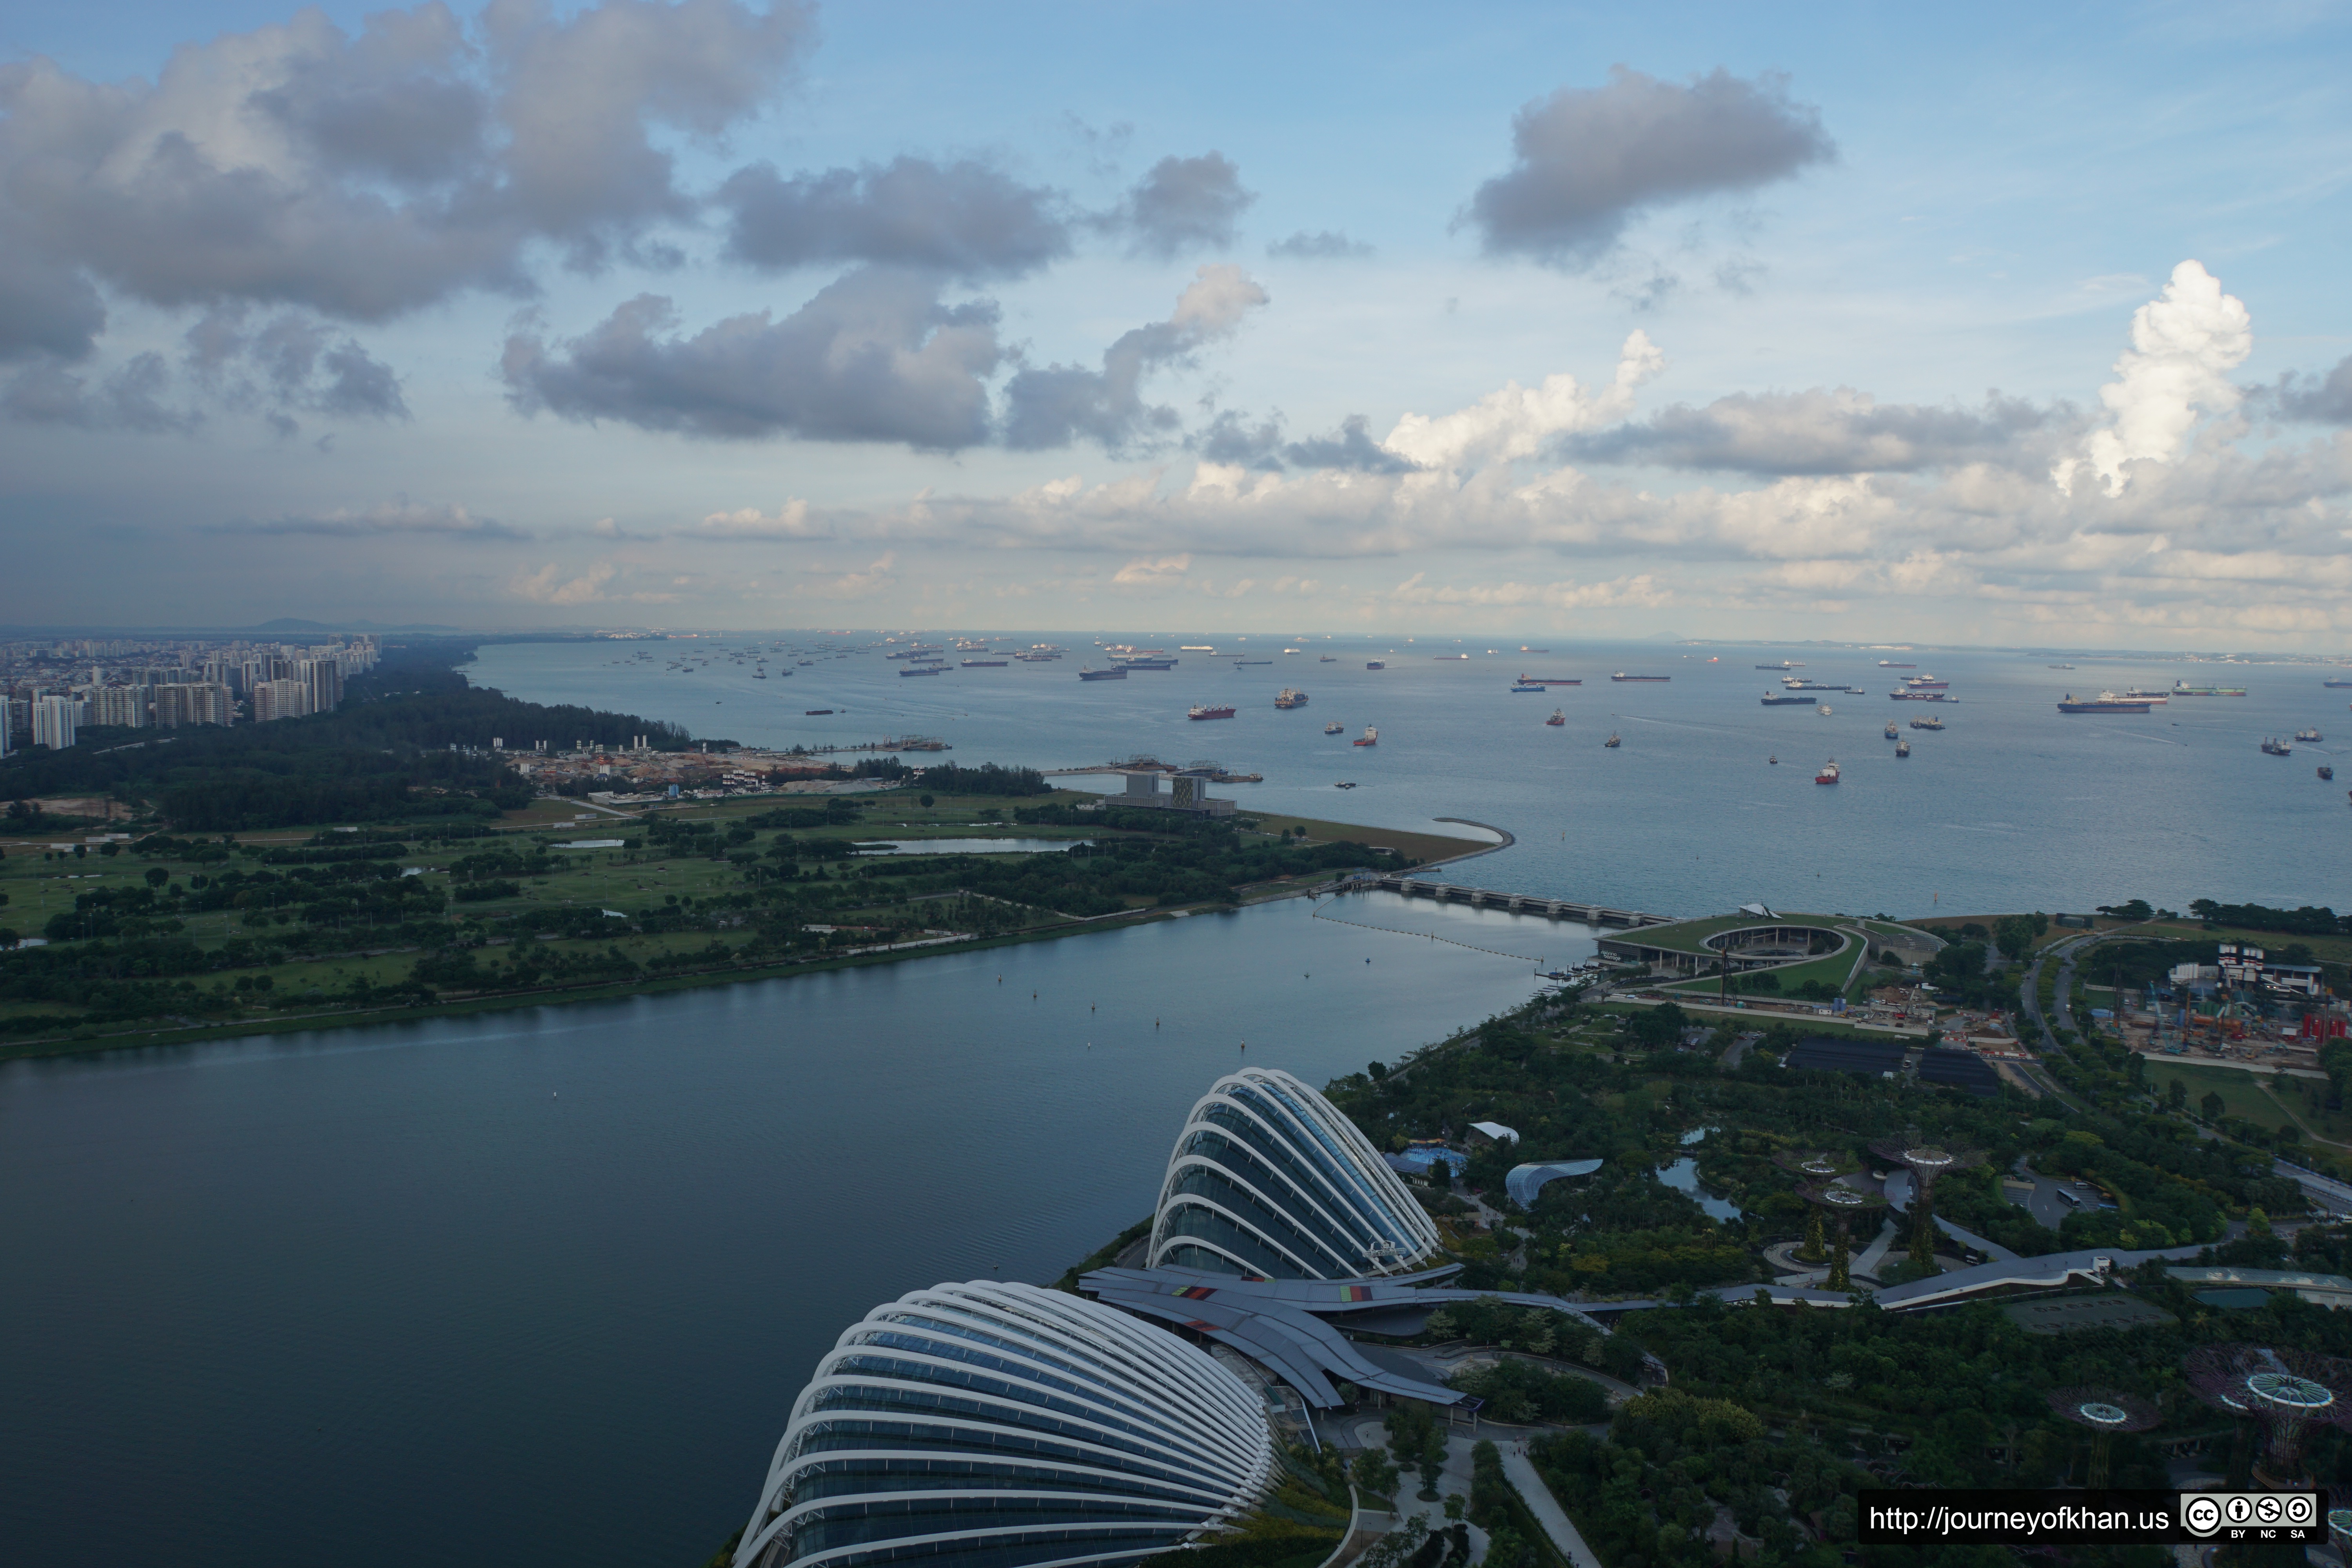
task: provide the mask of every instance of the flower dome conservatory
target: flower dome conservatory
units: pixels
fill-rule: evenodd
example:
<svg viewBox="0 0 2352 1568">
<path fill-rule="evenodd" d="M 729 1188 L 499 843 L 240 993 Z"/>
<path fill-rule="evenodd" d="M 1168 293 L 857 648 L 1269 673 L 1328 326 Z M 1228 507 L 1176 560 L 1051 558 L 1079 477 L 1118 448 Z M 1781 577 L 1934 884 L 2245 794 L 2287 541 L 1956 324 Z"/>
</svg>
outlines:
<svg viewBox="0 0 2352 1568">
<path fill-rule="evenodd" d="M 1165 1265 L 1276 1279 L 1344 1279 L 1405 1270 L 1437 1249 L 1439 1238 L 1432 1221 L 1365 1137 L 1319 1093 L 1285 1071 L 1252 1068 L 1221 1078 L 1192 1110 L 1171 1155 L 1150 1239 L 1147 1267 Z"/>
<path fill-rule="evenodd" d="M 990 1568 L 1128 1564 L 1174 1547 L 1247 1510 L 1271 1482 L 1276 1458 L 1262 1400 L 1243 1381 L 1185 1340 L 1091 1300 L 1023 1284 L 984 1281 L 920 1289 L 877 1309 L 844 1333 L 797 1401 L 735 1562 L 737 1568 L 906 1564 Z"/>
</svg>

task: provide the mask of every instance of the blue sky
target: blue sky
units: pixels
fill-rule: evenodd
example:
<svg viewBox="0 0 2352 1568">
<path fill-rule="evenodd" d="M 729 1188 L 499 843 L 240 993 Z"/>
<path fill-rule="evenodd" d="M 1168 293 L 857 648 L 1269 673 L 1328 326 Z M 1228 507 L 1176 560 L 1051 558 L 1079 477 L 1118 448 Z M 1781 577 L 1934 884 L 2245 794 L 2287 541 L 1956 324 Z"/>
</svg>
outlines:
<svg viewBox="0 0 2352 1568">
<path fill-rule="evenodd" d="M 2181 647 L 2339 648 L 2352 468 L 2352 325 L 2345 308 L 2347 14 L 2339 6 L 1538 8 L 827 6 L 613 1 L 596 7 L 11 6 L 0 43 L 0 522 L 12 559 L 0 619 L 226 624 L 284 615 L 466 624 L 1073 626 L 1849 637 Z"/>
</svg>

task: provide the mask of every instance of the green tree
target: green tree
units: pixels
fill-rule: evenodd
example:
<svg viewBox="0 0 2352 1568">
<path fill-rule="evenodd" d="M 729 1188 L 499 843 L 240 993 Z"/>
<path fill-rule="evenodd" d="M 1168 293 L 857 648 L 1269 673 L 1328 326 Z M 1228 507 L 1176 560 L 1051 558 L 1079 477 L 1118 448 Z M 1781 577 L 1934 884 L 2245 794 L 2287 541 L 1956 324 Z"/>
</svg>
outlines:
<svg viewBox="0 0 2352 1568">
<path fill-rule="evenodd" d="M 2209 1121 L 2218 1120 L 2226 1111 L 2226 1102 L 2217 1091 L 2210 1090 L 2199 1101 L 2204 1118 Z"/>
<path fill-rule="evenodd" d="M 163 866 L 154 866 L 148 868 L 143 879 L 149 887 L 160 889 L 170 880 L 170 871 Z"/>
<path fill-rule="evenodd" d="M 1360 1490 L 1382 1497 L 1392 1497 L 1400 1476 L 1399 1468 L 1389 1460 L 1384 1451 L 1378 1447 L 1368 1447 L 1358 1457 L 1351 1470 L 1351 1479 Z"/>
<path fill-rule="evenodd" d="M 2169 1083 L 2166 1091 L 2167 1104 L 2175 1111 L 2185 1110 L 2189 1100 L 2188 1086 L 2184 1080 L 2175 1077 Z"/>
</svg>

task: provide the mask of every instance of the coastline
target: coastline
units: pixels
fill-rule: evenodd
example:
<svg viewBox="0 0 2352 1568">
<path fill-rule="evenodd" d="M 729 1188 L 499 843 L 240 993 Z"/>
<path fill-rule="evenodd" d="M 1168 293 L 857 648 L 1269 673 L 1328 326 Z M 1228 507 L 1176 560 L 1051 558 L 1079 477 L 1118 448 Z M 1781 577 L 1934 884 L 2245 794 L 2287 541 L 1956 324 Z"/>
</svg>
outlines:
<svg viewBox="0 0 2352 1568">
<path fill-rule="evenodd" d="M 1224 912 L 1316 893 L 1328 883 L 1245 886 L 1237 901 L 1072 918 L 1055 925 L 961 941 L 940 941 L 756 965 L 687 971 L 630 982 L 504 992 L 428 1005 L 323 1012 L 132 1030 L 80 1039 L 67 1036 L 0 1043 L 0 1063 L 239 1039 L 253 1036 L 372 1026 L 519 1008 L 608 1002 L 656 994 L 772 980 L 845 968 L 918 960 L 950 952 L 971 952 Z M 1490 854 L 1517 842 L 1507 830 L 1461 817 L 1434 818 L 1500 834 L 1501 843 L 1474 846 L 1461 854 L 1425 860 L 1416 870 Z"/>
</svg>

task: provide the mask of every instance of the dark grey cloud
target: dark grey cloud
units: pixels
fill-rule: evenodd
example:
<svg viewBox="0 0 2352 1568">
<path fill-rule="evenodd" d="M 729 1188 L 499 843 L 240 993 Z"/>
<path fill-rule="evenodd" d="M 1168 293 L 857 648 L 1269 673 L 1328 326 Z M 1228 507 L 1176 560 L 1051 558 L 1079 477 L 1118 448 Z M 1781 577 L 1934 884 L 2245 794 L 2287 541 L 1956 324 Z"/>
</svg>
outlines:
<svg viewBox="0 0 2352 1568">
<path fill-rule="evenodd" d="M 926 268 L 964 278 L 1024 276 L 1067 255 L 1072 245 L 1062 196 L 1052 189 L 1023 184 L 988 164 L 967 160 L 944 165 L 903 155 L 889 163 L 782 176 L 770 164 L 749 166 L 727 180 L 716 198 L 730 213 L 729 250 L 738 258 L 762 268 L 785 269 L 817 263 L 869 262 Z"/>
<path fill-rule="evenodd" d="M 0 363 L 43 354 L 63 360 L 78 360 L 90 353 L 108 316 L 96 288 L 73 267 L 36 256 L 19 235 L 0 238 Z"/>
<path fill-rule="evenodd" d="M 1202 266 L 1169 318 L 1123 333 L 1105 353 L 1100 371 L 1069 364 L 1021 369 L 1005 386 L 1005 443 L 1020 450 L 1059 447 L 1084 437 L 1115 453 L 1172 434 L 1181 424 L 1175 409 L 1146 404 L 1140 392 L 1144 377 L 1151 372 L 1189 363 L 1199 349 L 1234 331 L 1249 310 L 1268 301 L 1264 289 L 1233 265 Z"/>
<path fill-rule="evenodd" d="M 1422 466 L 1381 446 L 1370 437 L 1367 416 L 1349 415 L 1335 433 L 1290 442 L 1285 439 L 1284 422 L 1278 414 L 1254 425 L 1247 416 L 1226 410 L 1188 441 L 1188 447 L 1207 461 L 1270 471 L 1290 468 L 1335 469 L 1380 474 L 1415 472 Z"/>
<path fill-rule="evenodd" d="M 1878 403 L 1866 395 L 1842 388 L 1790 394 L 1733 395 L 1699 408 L 1679 405 L 1661 410 L 1645 421 L 1566 438 L 1562 448 L 1570 458 L 1776 476 L 1913 471 L 1973 461 L 2016 459 L 2037 435 L 2063 422 L 2058 413 L 1990 394 L 1981 409 Z"/>
<path fill-rule="evenodd" d="M 1268 256 L 1298 258 L 1359 258 L 1371 256 L 1374 248 L 1368 243 L 1356 240 L 1340 231 L 1326 230 L 1311 233 L 1302 230 L 1266 247 Z"/>
<path fill-rule="evenodd" d="M 52 363 L 34 363 L 18 372 L 0 391 L 0 411 L 13 420 L 31 424 L 55 424 L 88 429 L 120 430 L 142 434 L 190 433 L 202 422 L 202 414 L 166 404 L 172 374 L 162 355 L 148 352 L 136 356 L 103 378 L 86 376 Z"/>
<path fill-rule="evenodd" d="M 300 312 L 285 311 L 256 323 L 247 307 L 230 304 L 209 311 L 190 328 L 184 338 L 187 368 L 211 398 L 232 409 L 268 411 L 284 433 L 292 433 L 287 414 L 299 411 L 338 418 L 405 419 L 410 416 L 396 374 L 352 339 Z"/>
<path fill-rule="evenodd" d="M 2323 379 L 2283 376 L 2274 387 L 2263 389 L 2263 395 L 2280 416 L 2289 419 L 2336 425 L 2352 425 L 2352 356 L 2346 357 Z"/>
<path fill-rule="evenodd" d="M 647 429 L 737 440 L 785 436 L 837 440 L 895 442 L 922 448 L 953 450 L 984 442 L 991 430 L 990 397 L 984 382 L 1003 360 L 993 302 L 943 304 L 940 274 L 866 267 L 847 273 L 782 321 L 764 311 L 722 321 L 688 338 L 676 334 L 677 312 L 666 297 L 640 295 L 580 338 L 551 344 L 534 332 L 509 337 L 500 367 L 515 407 L 582 421 L 615 420 Z"/>
<path fill-rule="evenodd" d="M 1135 252 L 1165 259 L 1195 249 L 1231 247 L 1239 216 L 1257 198 L 1241 185 L 1238 166 L 1216 151 L 1194 158 L 1163 157 L 1131 188 L 1124 203 L 1104 221 L 1105 226 L 1126 233 Z"/>
<path fill-rule="evenodd" d="M 1478 187 L 1466 215 L 1489 255 L 1526 255 L 1554 266 L 1582 268 L 1614 247 L 1631 218 L 1643 209 L 1696 197 L 1757 188 L 1836 155 L 1816 110 L 1790 99 L 1786 79 L 1771 74 L 1747 80 L 1719 69 L 1685 83 L 1665 82 L 1619 65 L 1606 85 L 1592 89 L 1565 88 L 1522 109 L 1515 119 L 1513 167 Z"/>
<path fill-rule="evenodd" d="M 790 71 L 812 32 L 806 12 L 788 3 L 762 13 L 735 0 L 610 0 L 562 17 L 541 0 L 493 0 L 475 36 L 438 0 L 372 16 L 354 35 L 310 8 L 286 23 L 181 47 L 153 82 L 96 83 L 39 58 L 0 67 L 0 227 L 9 244 L 123 293 L 163 306 L 231 302 L 302 306 L 338 320 L 380 321 L 471 289 L 530 292 L 529 247 L 551 241 L 576 266 L 594 267 L 616 253 L 653 255 L 648 226 L 693 213 L 657 134 L 717 135 L 757 107 Z M 70 351 L 96 330 L 88 294 L 43 335 L 29 331 L 5 301 L 24 286 L 14 268 L 0 278 L 0 352 Z"/>
</svg>

